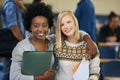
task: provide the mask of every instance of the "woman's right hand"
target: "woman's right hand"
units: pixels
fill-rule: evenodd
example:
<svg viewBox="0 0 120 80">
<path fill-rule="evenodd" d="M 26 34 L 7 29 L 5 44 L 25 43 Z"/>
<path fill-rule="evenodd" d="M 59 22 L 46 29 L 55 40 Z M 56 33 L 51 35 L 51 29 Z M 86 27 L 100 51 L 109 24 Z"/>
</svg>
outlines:
<svg viewBox="0 0 120 80">
<path fill-rule="evenodd" d="M 42 75 L 38 76 L 34 76 L 34 80 L 53 80 L 54 75 L 54 71 L 52 70 L 48 70 Z"/>
</svg>

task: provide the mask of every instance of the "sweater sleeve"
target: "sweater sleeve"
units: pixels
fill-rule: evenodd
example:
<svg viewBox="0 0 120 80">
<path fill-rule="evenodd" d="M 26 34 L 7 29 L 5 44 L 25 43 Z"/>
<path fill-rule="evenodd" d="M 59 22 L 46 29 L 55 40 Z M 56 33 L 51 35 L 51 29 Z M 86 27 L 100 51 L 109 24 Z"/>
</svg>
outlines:
<svg viewBox="0 0 120 80">
<path fill-rule="evenodd" d="M 89 78 L 94 80 L 98 80 L 99 76 L 100 68 L 100 61 L 99 54 L 97 54 L 97 56 L 90 61 L 90 77 Z M 95 79 L 96 78 L 98 79 Z"/>
<path fill-rule="evenodd" d="M 54 34 L 50 34 L 52 35 L 47 35 L 46 38 L 52 43 L 56 42 L 55 41 L 56 35 Z"/>
<path fill-rule="evenodd" d="M 10 71 L 10 80 L 34 80 L 34 77 L 33 76 L 23 75 L 21 72 L 22 58 L 23 52 L 26 50 L 30 50 L 28 46 L 25 45 L 28 45 L 27 42 L 23 42 L 21 43 L 22 42 L 18 43 L 16 47 L 14 49 L 12 53 L 12 61 Z M 24 45 L 25 46 L 22 45 L 23 43 Z"/>
</svg>

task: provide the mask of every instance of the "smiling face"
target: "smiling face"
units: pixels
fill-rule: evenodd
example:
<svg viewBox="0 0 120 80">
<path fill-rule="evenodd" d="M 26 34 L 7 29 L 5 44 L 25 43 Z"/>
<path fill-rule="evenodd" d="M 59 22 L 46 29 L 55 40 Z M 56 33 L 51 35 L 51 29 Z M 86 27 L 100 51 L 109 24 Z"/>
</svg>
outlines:
<svg viewBox="0 0 120 80">
<path fill-rule="evenodd" d="M 75 32 L 75 22 L 72 16 L 70 15 L 65 15 L 64 17 L 63 15 L 63 19 L 62 17 L 60 25 L 62 33 L 68 37 L 73 37 Z"/>
<path fill-rule="evenodd" d="M 46 35 L 48 34 L 49 28 L 48 22 L 47 18 L 46 18 L 42 16 L 36 16 L 36 17 L 32 19 L 31 29 L 30 29 L 33 35 L 36 39 L 45 39 Z"/>
<path fill-rule="evenodd" d="M 60 12 L 57 18 L 57 22 L 56 27 L 57 25 L 56 30 L 56 47 L 60 48 L 61 46 L 62 48 L 62 42 L 65 40 L 69 41 L 73 43 L 81 40 L 79 30 L 77 18 L 75 17 L 73 12 L 69 11 L 63 11 L 61 12 Z"/>
</svg>

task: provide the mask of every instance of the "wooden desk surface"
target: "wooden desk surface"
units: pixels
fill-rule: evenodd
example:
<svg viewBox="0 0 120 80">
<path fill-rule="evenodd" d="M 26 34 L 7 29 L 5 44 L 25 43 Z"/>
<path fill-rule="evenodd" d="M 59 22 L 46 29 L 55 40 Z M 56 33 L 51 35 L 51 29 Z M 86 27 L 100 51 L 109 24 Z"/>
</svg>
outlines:
<svg viewBox="0 0 120 80">
<path fill-rule="evenodd" d="M 98 45 L 101 46 L 120 46 L 120 42 L 99 42 Z"/>
<path fill-rule="evenodd" d="M 101 63 L 113 61 L 120 61 L 120 59 L 100 59 L 100 61 Z"/>
<path fill-rule="evenodd" d="M 120 80 L 120 77 L 104 77 L 104 80 Z"/>
</svg>

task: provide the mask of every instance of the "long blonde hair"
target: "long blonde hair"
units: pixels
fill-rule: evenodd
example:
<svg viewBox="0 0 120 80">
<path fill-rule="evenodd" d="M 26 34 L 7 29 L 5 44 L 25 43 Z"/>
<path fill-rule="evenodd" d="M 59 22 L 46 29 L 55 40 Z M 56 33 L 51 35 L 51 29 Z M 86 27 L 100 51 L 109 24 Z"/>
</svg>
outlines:
<svg viewBox="0 0 120 80">
<path fill-rule="evenodd" d="M 61 31 L 61 27 L 60 24 L 61 26 L 61 22 L 62 18 L 66 15 L 68 15 L 72 16 L 73 20 L 74 18 L 75 27 L 76 25 L 75 29 L 76 27 L 75 31 L 76 30 L 74 34 L 74 38 L 77 40 L 80 40 L 80 36 L 79 27 L 77 19 L 71 11 L 64 11 L 60 12 L 57 18 L 56 32 L 56 47 L 58 48 L 62 47 L 62 41 L 67 37 L 64 35 L 63 34 Z"/>
</svg>

